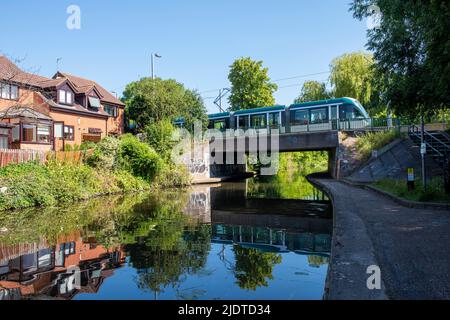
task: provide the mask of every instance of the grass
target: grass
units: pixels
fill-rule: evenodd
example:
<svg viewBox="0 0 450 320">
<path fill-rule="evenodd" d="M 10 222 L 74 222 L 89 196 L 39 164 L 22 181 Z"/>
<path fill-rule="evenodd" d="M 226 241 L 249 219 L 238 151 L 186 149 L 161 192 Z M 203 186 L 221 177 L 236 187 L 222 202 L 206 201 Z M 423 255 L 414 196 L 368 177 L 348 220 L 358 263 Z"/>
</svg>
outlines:
<svg viewBox="0 0 450 320">
<path fill-rule="evenodd" d="M 398 197 L 412 201 L 446 203 L 450 203 L 450 195 L 446 194 L 444 188 L 444 183 L 443 178 L 436 177 L 427 182 L 427 190 L 425 191 L 422 184 L 420 180 L 415 182 L 415 189 L 410 192 L 407 189 L 407 185 L 406 181 L 402 180 L 384 180 L 374 183 L 373 186 L 390 193 Z"/>
<path fill-rule="evenodd" d="M 396 130 L 388 130 L 390 131 L 370 132 L 365 134 L 357 138 L 356 144 L 356 148 L 358 155 L 358 160 L 363 161 L 368 160 L 371 156 L 373 150 L 378 150 L 400 137 L 400 133 Z"/>
</svg>

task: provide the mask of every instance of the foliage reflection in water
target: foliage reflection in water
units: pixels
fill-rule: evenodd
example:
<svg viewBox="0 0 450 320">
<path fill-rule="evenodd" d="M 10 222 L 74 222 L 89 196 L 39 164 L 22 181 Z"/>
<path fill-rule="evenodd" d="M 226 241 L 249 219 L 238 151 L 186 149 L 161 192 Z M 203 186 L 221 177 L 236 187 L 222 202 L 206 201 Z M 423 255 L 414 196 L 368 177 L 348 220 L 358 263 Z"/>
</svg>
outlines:
<svg viewBox="0 0 450 320">
<path fill-rule="evenodd" d="M 251 200 L 248 195 L 250 186 L 254 181 L 216 186 L 199 186 L 190 190 L 102 198 L 64 208 L 35 209 L 0 214 L 0 299 L 197 299 L 318 299 L 322 297 L 330 247 L 331 229 L 329 206 L 328 201 L 275 201 L 268 199 Z"/>
</svg>

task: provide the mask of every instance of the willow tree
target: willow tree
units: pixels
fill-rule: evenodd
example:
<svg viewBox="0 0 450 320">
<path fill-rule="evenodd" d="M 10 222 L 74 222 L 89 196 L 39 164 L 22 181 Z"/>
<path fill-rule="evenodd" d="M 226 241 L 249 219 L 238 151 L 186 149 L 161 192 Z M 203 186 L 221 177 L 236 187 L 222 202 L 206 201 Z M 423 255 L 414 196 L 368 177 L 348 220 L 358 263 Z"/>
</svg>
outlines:
<svg viewBox="0 0 450 320">
<path fill-rule="evenodd" d="M 347 97 L 351 97 L 356 99 L 364 105 L 370 104 L 373 92 L 373 88 L 374 68 L 373 70 L 374 61 L 371 54 L 360 52 L 353 53 L 348 53 L 334 59 L 331 63 L 330 68 L 331 70 L 330 81 L 333 87 L 333 94 L 336 98 Z"/>
<path fill-rule="evenodd" d="M 229 102 L 231 106 L 231 110 L 248 109 L 259 107 L 275 105 L 275 100 L 272 94 L 278 89 L 277 85 L 271 82 L 268 73 L 268 68 L 263 68 L 263 61 L 255 61 L 248 57 L 244 57 L 239 59 L 238 59 L 230 66 L 230 70 L 228 78 L 231 84 L 231 93 L 229 98 Z"/>
</svg>

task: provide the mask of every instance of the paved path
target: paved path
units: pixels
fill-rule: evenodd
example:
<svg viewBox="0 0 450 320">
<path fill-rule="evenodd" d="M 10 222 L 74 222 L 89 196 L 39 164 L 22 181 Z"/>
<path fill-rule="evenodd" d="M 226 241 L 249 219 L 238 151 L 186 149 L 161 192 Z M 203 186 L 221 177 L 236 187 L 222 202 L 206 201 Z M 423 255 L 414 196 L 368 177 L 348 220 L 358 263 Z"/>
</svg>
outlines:
<svg viewBox="0 0 450 320">
<path fill-rule="evenodd" d="M 390 200 L 373 192 L 332 180 L 322 179 L 317 181 L 330 191 L 333 197 L 335 221 L 333 239 L 332 258 L 327 286 L 326 299 L 450 299 L 450 211 L 414 209 L 401 206 Z M 382 290 L 367 290 L 366 281 L 369 276 L 366 272 L 368 266 L 374 264 L 381 268 Z"/>
</svg>

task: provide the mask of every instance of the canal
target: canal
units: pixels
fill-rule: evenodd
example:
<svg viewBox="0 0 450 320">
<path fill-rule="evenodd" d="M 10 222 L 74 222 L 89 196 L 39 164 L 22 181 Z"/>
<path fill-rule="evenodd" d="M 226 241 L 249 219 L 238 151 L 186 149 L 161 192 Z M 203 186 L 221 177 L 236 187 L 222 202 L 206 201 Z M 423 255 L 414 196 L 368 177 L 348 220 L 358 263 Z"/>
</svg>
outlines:
<svg viewBox="0 0 450 320">
<path fill-rule="evenodd" d="M 322 299 L 330 253 L 332 226 L 332 215 L 330 201 L 301 176 L 287 182 L 276 176 L 252 178 L 246 181 L 193 187 L 188 190 L 100 198 L 63 208 L 32 209 L 0 214 L 0 300 L 17 299 L 276 299 Z"/>
</svg>

